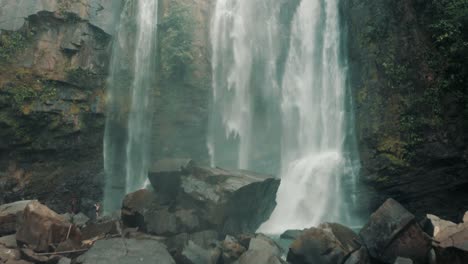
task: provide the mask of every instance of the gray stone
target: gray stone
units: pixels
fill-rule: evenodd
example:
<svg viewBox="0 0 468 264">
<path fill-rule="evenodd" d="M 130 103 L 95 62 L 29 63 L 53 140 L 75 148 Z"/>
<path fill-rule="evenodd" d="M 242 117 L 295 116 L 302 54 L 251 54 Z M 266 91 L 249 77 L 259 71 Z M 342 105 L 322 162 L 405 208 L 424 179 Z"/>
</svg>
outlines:
<svg viewBox="0 0 468 264">
<path fill-rule="evenodd" d="M 413 264 L 413 261 L 411 259 L 399 257 L 395 260 L 394 264 Z"/>
<path fill-rule="evenodd" d="M 81 227 L 85 226 L 90 219 L 90 218 L 82 213 L 78 213 L 72 217 L 72 222 L 79 227 Z"/>
<path fill-rule="evenodd" d="M 2 246 L 8 248 L 17 248 L 16 235 L 17 234 L 12 234 L 14 235 L 3 236 L 5 237 L 0 237 L 0 246 Z"/>
<path fill-rule="evenodd" d="M 371 261 L 368 253 L 366 248 L 365 247 L 361 247 L 360 249 L 352 253 L 349 256 L 344 264 L 371 264 Z"/>
<path fill-rule="evenodd" d="M 124 264 L 133 263 L 152 264 L 156 263 L 161 264 L 175 264 L 175 262 L 163 244 L 154 240 L 142 240 L 130 239 L 115 238 L 111 239 L 97 241 L 91 249 L 77 259 L 77 263 L 86 264 Z"/>
<path fill-rule="evenodd" d="M 60 259 L 58 263 L 59 264 L 71 264 L 72 262 L 72 260 L 68 258 L 64 257 Z"/>
<path fill-rule="evenodd" d="M 187 246 L 186 246 L 182 252 L 182 256 L 191 264 L 215 264 L 217 263 L 221 253 L 219 249 L 218 248 L 206 249 L 196 244 L 192 241 L 189 241 Z"/>
</svg>

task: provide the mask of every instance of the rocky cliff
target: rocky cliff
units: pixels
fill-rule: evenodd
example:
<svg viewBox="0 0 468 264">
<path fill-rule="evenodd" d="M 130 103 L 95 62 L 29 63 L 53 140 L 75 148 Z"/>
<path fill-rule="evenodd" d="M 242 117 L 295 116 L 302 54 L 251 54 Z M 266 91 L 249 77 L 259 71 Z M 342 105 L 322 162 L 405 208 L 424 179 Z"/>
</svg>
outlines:
<svg viewBox="0 0 468 264">
<path fill-rule="evenodd" d="M 67 211 L 81 206 L 84 211 L 91 210 L 93 205 L 99 198 L 101 191 L 100 182 L 102 171 L 102 139 L 104 120 L 104 91 L 110 53 L 112 25 L 110 13 L 119 13 L 116 1 L 17 1 L 1 0 L 0 5 L 1 22 L 0 45 L 0 194 L 0 203 L 31 197 L 40 199 L 58 211 Z"/>
<path fill-rule="evenodd" d="M 467 32 L 466 4 L 455 0 L 433 1 L 403 0 L 391 1 L 352 0 L 346 3 L 343 10 L 347 19 L 352 91 L 354 95 L 356 110 L 356 125 L 363 168 L 362 175 L 363 181 L 379 194 L 370 198 L 377 204 L 390 195 L 418 214 L 429 208 L 434 212 L 450 219 L 459 220 L 458 212 L 466 212 L 468 201 L 466 194 L 468 184 L 468 149 L 466 134 L 468 121 L 466 80 Z"/>
</svg>

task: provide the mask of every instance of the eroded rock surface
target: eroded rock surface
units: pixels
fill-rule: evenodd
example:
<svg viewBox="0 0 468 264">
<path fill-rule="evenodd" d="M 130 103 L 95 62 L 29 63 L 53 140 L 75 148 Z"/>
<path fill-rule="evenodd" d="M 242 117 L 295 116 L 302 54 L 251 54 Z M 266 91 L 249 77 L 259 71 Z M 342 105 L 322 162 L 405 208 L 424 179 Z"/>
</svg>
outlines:
<svg viewBox="0 0 468 264">
<path fill-rule="evenodd" d="M 254 232 L 262 222 L 268 219 L 275 205 L 276 192 L 279 186 L 279 180 L 268 176 L 254 174 L 244 171 L 229 171 L 217 168 L 200 167 L 193 165 L 181 170 L 180 166 L 176 166 L 172 172 L 168 172 L 167 169 L 157 169 L 158 165 L 166 167 L 167 162 L 158 162 L 149 175 L 150 180 L 155 187 L 155 191 L 141 190 L 127 195 L 123 203 L 122 218 L 125 224 L 129 226 L 136 226 L 151 233 L 159 235 L 173 235 L 186 232 L 190 233 L 209 229 L 213 229 L 226 234 L 232 233 L 237 234 L 244 232 Z"/>
</svg>

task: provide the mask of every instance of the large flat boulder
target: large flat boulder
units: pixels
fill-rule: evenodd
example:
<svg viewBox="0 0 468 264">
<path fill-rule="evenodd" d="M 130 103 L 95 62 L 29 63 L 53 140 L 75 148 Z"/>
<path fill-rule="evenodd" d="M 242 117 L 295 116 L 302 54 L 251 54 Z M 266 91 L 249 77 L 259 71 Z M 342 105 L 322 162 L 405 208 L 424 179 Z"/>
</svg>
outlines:
<svg viewBox="0 0 468 264">
<path fill-rule="evenodd" d="M 342 263 L 353 253 L 359 250 L 361 247 L 359 236 L 350 229 L 337 223 L 324 223 L 315 228 L 305 229 L 294 241 L 290 247 L 287 258 L 288 262 L 295 264 L 312 264 L 316 263 L 327 264 Z"/>
<path fill-rule="evenodd" d="M 81 235 L 79 230 L 71 223 L 65 220 L 64 218 L 47 207 L 36 201 L 34 201 L 27 204 L 24 210 L 20 225 L 17 232 L 16 237 L 17 241 L 22 244 L 27 244 L 29 248 L 30 248 L 37 252 L 46 252 L 60 243 L 68 239 L 76 241 L 81 241 Z"/>
<path fill-rule="evenodd" d="M 163 244 L 155 240 L 112 238 L 114 239 L 101 240 L 97 241 L 91 249 L 77 259 L 76 263 L 83 264 L 127 264 L 131 263 L 152 264 L 156 263 L 161 264 L 175 264 L 175 262 Z"/>
<path fill-rule="evenodd" d="M 237 234 L 245 232 L 253 233 L 264 221 L 268 219 L 276 204 L 275 200 L 280 181 L 272 177 L 245 171 L 231 171 L 218 168 L 212 168 L 197 166 L 192 160 L 165 160 L 156 163 L 149 174 L 149 178 L 155 190 L 141 190 L 126 196 L 123 203 L 122 218 L 125 225 L 139 228 L 153 234 L 160 235 L 174 235 L 186 232 L 191 233 L 204 230 L 215 230 L 224 234 Z"/>
<path fill-rule="evenodd" d="M 31 200 L 26 200 L 24 201 L 20 201 L 12 203 L 6 204 L 0 206 L 0 236 L 12 234 L 16 232 L 17 226 L 17 222 L 21 219 L 23 211 L 27 204 L 31 202 Z"/>
<path fill-rule="evenodd" d="M 261 264 L 282 264 L 287 263 L 281 259 L 283 252 L 280 246 L 275 243 L 272 239 L 262 234 L 258 234 L 250 239 L 248 250 L 241 255 L 238 260 L 233 263 L 238 264 L 248 264 L 252 263 Z"/>
<path fill-rule="evenodd" d="M 377 211 L 372 214 L 368 223 L 360 230 L 360 235 L 364 243 L 367 247 L 371 256 L 376 259 L 382 262 L 391 264 L 395 262 L 398 257 L 408 258 L 418 263 L 425 263 L 429 252 L 431 248 L 431 241 L 416 222 L 414 216 L 396 201 L 392 199 L 388 199 Z"/>
</svg>

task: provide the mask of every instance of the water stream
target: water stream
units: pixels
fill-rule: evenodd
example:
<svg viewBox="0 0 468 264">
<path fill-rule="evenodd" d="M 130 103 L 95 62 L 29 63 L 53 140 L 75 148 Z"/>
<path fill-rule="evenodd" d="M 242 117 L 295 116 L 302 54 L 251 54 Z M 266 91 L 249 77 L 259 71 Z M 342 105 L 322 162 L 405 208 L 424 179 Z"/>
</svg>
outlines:
<svg viewBox="0 0 468 264">
<path fill-rule="evenodd" d="M 104 196 L 104 207 L 106 211 L 112 211 L 120 208 L 120 204 L 124 195 L 143 187 L 147 178 L 147 173 L 149 165 L 149 144 L 152 110 L 150 91 L 155 83 L 156 69 L 156 49 L 157 31 L 158 1 L 152 0 L 139 0 L 137 1 L 127 1 L 122 12 L 114 46 L 113 57 L 111 63 L 111 71 L 108 83 L 106 126 L 104 141 L 104 157 L 106 180 L 106 184 Z"/>
<path fill-rule="evenodd" d="M 347 84 L 346 61 L 342 46 L 343 41 L 339 13 L 339 0 L 302 0 L 295 8 L 291 21 L 286 21 L 280 11 L 282 1 L 218 0 L 212 27 L 213 57 L 213 113 L 208 146 L 212 156 L 212 165 L 235 166 L 231 160 L 237 160 L 237 169 L 255 169 L 271 172 L 261 166 L 256 166 L 262 149 L 276 154 L 269 157 L 279 157 L 280 168 L 274 171 L 283 179 L 277 196 L 277 206 L 270 219 L 260 227 L 260 231 L 268 233 L 278 233 L 288 229 L 297 229 L 314 226 L 326 220 L 351 224 L 350 212 L 357 172 L 356 157 L 352 155 L 349 137 L 353 135 L 347 122 L 352 119 L 352 113 L 347 110 Z M 287 45 L 282 45 L 280 35 L 289 35 Z M 263 119 L 261 127 L 255 123 Z M 281 54 L 285 49 L 284 63 Z M 277 127 L 264 124 L 279 124 Z"/>
</svg>

